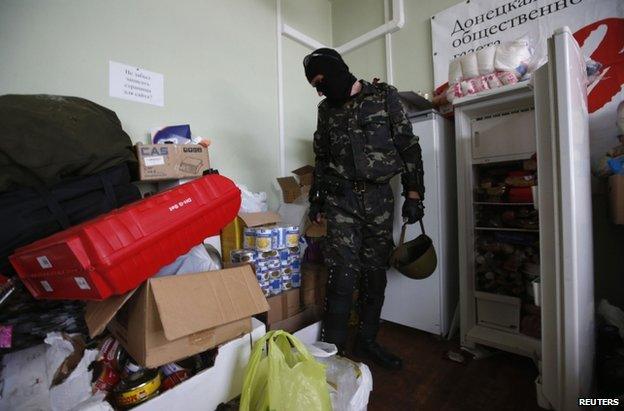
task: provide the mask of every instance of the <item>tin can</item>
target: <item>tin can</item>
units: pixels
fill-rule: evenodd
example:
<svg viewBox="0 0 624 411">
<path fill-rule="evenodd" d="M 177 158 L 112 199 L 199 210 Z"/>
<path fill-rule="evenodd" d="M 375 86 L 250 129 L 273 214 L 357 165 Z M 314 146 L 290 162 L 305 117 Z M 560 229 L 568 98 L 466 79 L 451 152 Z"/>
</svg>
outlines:
<svg viewBox="0 0 624 411">
<path fill-rule="evenodd" d="M 278 252 L 280 260 L 288 260 L 288 259 L 290 256 L 290 250 L 287 248 L 283 248 L 278 251 Z"/>
<path fill-rule="evenodd" d="M 282 291 L 287 291 L 292 289 L 293 288 L 292 281 L 290 278 L 288 279 L 282 279 Z"/>
<path fill-rule="evenodd" d="M 292 287 L 295 288 L 300 288 L 301 286 L 301 277 L 300 273 L 294 272 L 292 273 L 291 279 Z"/>
<path fill-rule="evenodd" d="M 297 245 L 297 247 L 290 247 L 288 248 L 290 255 L 294 255 L 299 256 L 300 254 L 300 249 Z"/>
<path fill-rule="evenodd" d="M 285 227 L 279 226 L 273 228 L 273 248 L 274 250 L 278 250 L 282 249 L 286 247 L 286 232 Z"/>
<path fill-rule="evenodd" d="M 282 273 L 280 269 L 276 269 L 278 270 L 272 270 L 268 272 L 268 279 L 269 281 L 280 278 L 282 277 Z"/>
<path fill-rule="evenodd" d="M 286 233 L 285 237 L 286 239 L 286 246 L 289 247 L 298 247 L 299 241 L 299 227 L 297 226 L 289 226 L 287 227 L 286 228 Z"/>
<path fill-rule="evenodd" d="M 281 269 L 281 275 L 282 277 L 286 277 L 290 278 L 290 277 L 292 274 L 292 270 L 288 267 Z"/>
<path fill-rule="evenodd" d="M 272 229 L 257 229 L 256 232 L 255 243 L 255 247 L 257 251 L 262 253 L 267 252 L 272 250 L 272 239 L 273 234 Z"/>
<path fill-rule="evenodd" d="M 122 408 L 130 408 L 142 403 L 158 395 L 161 382 L 161 375 L 158 369 L 153 370 L 143 369 L 123 379 L 113 390 L 113 394 L 116 404 Z"/>
<path fill-rule="evenodd" d="M 277 295 L 281 293 L 282 289 L 282 280 L 280 276 L 279 278 L 273 279 L 270 282 L 270 295 Z"/>
<path fill-rule="evenodd" d="M 255 249 L 256 243 L 256 232 L 255 228 L 245 228 L 243 234 L 243 247 L 246 249 Z"/>
<path fill-rule="evenodd" d="M 277 250 L 279 247 L 278 248 L 279 234 L 279 230 L 275 227 L 273 228 L 271 228 L 271 247 L 273 250 Z"/>
<path fill-rule="evenodd" d="M 259 285 L 265 297 L 268 297 L 272 295 L 271 292 L 271 286 L 270 281 L 263 281 L 265 282 L 260 282 Z"/>
<path fill-rule="evenodd" d="M 232 250 L 230 254 L 231 258 L 231 262 L 236 263 L 246 263 L 248 262 L 253 263 L 256 259 L 256 253 L 254 250 L 239 249 L 235 250 Z"/>
<path fill-rule="evenodd" d="M 263 252 L 259 254 L 258 258 L 264 260 L 268 260 L 272 259 L 279 258 L 279 254 L 277 250 L 272 250 L 264 252 Z"/>
<path fill-rule="evenodd" d="M 171 388 L 188 379 L 191 374 L 189 370 L 175 363 L 170 363 L 159 367 L 163 375 L 163 378 L 160 389 L 160 392 L 163 392 Z"/>
<path fill-rule="evenodd" d="M 121 372 L 128 358 L 128 356 L 126 352 L 116 339 L 112 337 L 107 337 L 103 342 L 99 351 L 97 359 L 102 361 L 106 363 L 112 367 L 117 373 Z"/>
<path fill-rule="evenodd" d="M 102 360 L 95 363 L 93 374 L 98 376 L 93 383 L 93 389 L 96 391 L 101 391 L 105 393 L 109 392 L 118 384 L 121 379 L 120 375 L 112 366 L 112 365 Z"/>
<path fill-rule="evenodd" d="M 128 359 L 123 369 L 122 374 L 122 378 L 126 378 L 136 373 L 144 370 L 144 368 L 135 363 L 132 359 Z"/>
<path fill-rule="evenodd" d="M 269 280 L 270 276 L 269 275 L 269 271 L 267 270 L 256 270 L 256 277 L 259 283 L 261 283 Z"/>
<path fill-rule="evenodd" d="M 301 264 L 300 260 L 293 260 L 289 266 L 293 272 L 301 272 Z"/>
</svg>

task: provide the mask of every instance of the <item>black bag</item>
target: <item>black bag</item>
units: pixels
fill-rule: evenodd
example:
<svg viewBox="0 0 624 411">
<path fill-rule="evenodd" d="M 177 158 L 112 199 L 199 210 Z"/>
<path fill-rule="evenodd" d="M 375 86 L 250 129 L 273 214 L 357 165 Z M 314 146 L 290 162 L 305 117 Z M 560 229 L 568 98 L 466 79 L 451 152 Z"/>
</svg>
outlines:
<svg viewBox="0 0 624 411">
<path fill-rule="evenodd" d="M 114 112 L 104 107 L 82 98 L 47 95 L 0 95 L 0 192 L 28 187 L 41 186 L 49 187 L 67 178 L 92 175 L 113 166 L 125 163 L 136 163 L 136 159 L 129 136 L 123 131 L 120 121 Z"/>
<path fill-rule="evenodd" d="M 50 188 L 26 188 L 19 190 L 0 194 L 0 256 L 0 274 L 15 274 L 8 261 L 8 257 L 15 249 L 97 216 L 142 198 L 138 188 L 131 183 L 127 164 L 121 164 L 92 176 L 76 178 L 65 181 Z"/>
</svg>

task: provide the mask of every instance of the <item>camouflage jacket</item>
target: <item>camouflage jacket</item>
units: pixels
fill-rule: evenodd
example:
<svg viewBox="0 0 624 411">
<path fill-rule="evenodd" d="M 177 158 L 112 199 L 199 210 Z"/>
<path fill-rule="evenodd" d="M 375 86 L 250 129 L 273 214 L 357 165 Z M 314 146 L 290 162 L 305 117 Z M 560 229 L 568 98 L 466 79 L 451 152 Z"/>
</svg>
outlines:
<svg viewBox="0 0 624 411">
<path fill-rule="evenodd" d="M 402 183 L 405 191 L 417 191 L 424 197 L 423 170 L 421 151 L 417 137 L 413 134 L 411 124 L 407 118 L 400 102 L 397 89 L 384 83 L 373 84 L 362 80 L 362 91 L 341 106 L 333 106 L 325 99 L 319 104 L 317 130 L 314 135 L 313 147 L 316 158 L 314 176 L 314 185 L 310 193 L 310 202 L 324 198 L 323 192 L 329 180 L 338 178 L 354 181 L 363 181 L 375 183 L 385 183 L 397 174 L 402 173 Z"/>
</svg>

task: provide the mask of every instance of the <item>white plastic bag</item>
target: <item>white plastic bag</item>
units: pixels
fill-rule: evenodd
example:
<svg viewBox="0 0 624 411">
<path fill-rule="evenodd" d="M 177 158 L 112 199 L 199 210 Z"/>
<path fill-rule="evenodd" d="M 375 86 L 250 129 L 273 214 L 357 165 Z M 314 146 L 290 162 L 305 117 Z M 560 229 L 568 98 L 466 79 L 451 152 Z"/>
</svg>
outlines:
<svg viewBox="0 0 624 411">
<path fill-rule="evenodd" d="M 496 71 L 510 72 L 514 73 L 518 79 L 521 77 L 527 72 L 532 55 L 530 45 L 528 39 L 523 37 L 519 39 L 498 45 L 495 56 L 494 64 Z"/>
<path fill-rule="evenodd" d="M 479 72 L 478 68 L 477 57 L 475 53 L 468 53 L 460 58 L 463 79 L 467 79 L 479 76 Z"/>
<path fill-rule="evenodd" d="M 368 366 L 362 363 L 357 363 L 343 357 L 336 355 L 337 350 L 335 345 L 322 342 L 317 342 L 311 345 L 306 345 L 310 353 L 314 356 L 316 360 L 322 363 L 326 366 L 326 377 L 329 387 L 333 411 L 366 411 L 369 399 L 370 393 L 373 387 L 372 375 Z"/>
<path fill-rule="evenodd" d="M 172 263 L 161 268 L 155 275 L 155 277 L 159 277 L 173 275 L 179 275 L 204 272 L 218 270 L 222 268 L 221 262 L 217 251 L 217 255 L 208 252 L 207 247 L 215 248 L 211 245 L 198 244 L 200 245 L 195 246 L 187 253 L 179 257 Z"/>
<path fill-rule="evenodd" d="M 267 200 L 267 196 L 265 192 L 261 192 L 255 193 L 250 191 L 246 186 L 242 185 L 237 185 L 241 192 L 241 205 L 240 212 L 245 213 L 264 212 L 268 210 Z"/>
<path fill-rule="evenodd" d="M 462 80 L 463 75 L 460 60 L 459 58 L 456 58 L 449 63 L 449 70 L 448 79 L 449 85 L 452 85 L 457 83 Z"/>
<path fill-rule="evenodd" d="M 496 50 L 497 46 L 490 46 L 476 52 L 477 62 L 479 75 L 484 76 L 492 73 L 495 71 L 494 64 Z"/>
</svg>

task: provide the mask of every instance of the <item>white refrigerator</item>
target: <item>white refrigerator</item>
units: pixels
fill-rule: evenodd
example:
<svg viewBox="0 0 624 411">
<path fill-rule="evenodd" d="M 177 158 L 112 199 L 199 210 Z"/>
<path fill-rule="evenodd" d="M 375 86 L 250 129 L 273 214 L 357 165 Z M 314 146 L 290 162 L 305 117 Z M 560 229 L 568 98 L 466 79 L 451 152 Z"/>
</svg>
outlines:
<svg viewBox="0 0 624 411">
<path fill-rule="evenodd" d="M 489 346 L 527 356 L 535 360 L 540 374 L 536 382 L 539 406 L 560 410 L 578 409 L 578 398 L 589 398 L 594 382 L 594 324 L 592 223 L 588 116 L 586 95 L 587 85 L 584 58 L 569 29 L 556 30 L 548 40 L 548 63 L 535 72 L 531 83 L 515 85 L 455 100 L 458 190 L 460 297 L 460 337 L 463 345 L 473 348 L 477 345 Z M 541 322 L 541 336 L 529 335 L 522 330 L 521 313 L 528 303 L 520 298 L 482 291 L 478 270 L 477 248 L 482 240 L 506 230 L 505 235 L 535 235 L 539 252 L 535 304 L 538 308 Z M 497 203 L 477 196 L 481 173 L 498 164 L 509 165 L 529 159 L 535 153 L 537 157 L 537 187 L 532 204 L 539 212 L 539 227 L 530 229 L 487 226 L 478 216 L 483 208 L 502 206 L 508 209 L 525 204 Z"/>
<path fill-rule="evenodd" d="M 568 410 L 578 407 L 578 398 L 588 397 L 594 381 L 594 337 L 593 252 L 589 138 L 587 102 L 587 83 L 584 58 L 568 27 L 556 31 L 548 42 L 549 63 L 538 70 L 535 76 L 535 104 L 538 155 L 540 229 L 540 241 L 545 249 L 540 262 L 542 297 L 542 392 L 554 409 Z"/>
<path fill-rule="evenodd" d="M 433 110 L 414 112 L 408 110 L 408 117 L 412 124 L 414 134 L 419 137 L 424 167 L 425 205 L 424 227 L 427 235 L 431 238 L 437 253 L 438 265 L 434 273 L 426 279 L 416 280 L 405 277 L 393 268 L 388 271 L 388 281 L 381 318 L 390 321 L 438 335 L 447 335 L 458 299 L 457 244 L 457 227 L 454 136 L 452 122 Z M 398 243 L 402 225 L 401 210 L 403 200 L 399 177 L 392 180 L 395 197 L 394 241 Z M 408 226 L 406 232 L 406 242 L 420 235 L 420 225 L 415 224 Z"/>
</svg>

